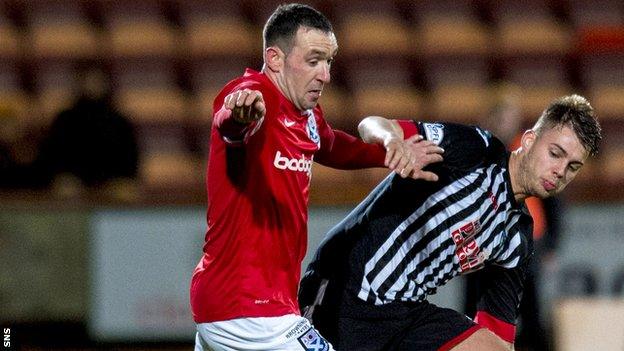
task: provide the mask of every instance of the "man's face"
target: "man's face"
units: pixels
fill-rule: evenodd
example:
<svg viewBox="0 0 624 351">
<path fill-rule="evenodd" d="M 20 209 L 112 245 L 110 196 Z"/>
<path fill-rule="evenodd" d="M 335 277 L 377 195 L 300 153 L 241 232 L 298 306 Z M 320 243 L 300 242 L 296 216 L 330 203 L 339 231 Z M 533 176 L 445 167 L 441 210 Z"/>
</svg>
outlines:
<svg viewBox="0 0 624 351">
<path fill-rule="evenodd" d="M 532 131 L 527 132 L 523 137 L 523 147 L 527 147 L 527 154 L 521 165 L 520 172 L 524 173 L 526 192 L 531 195 L 543 198 L 555 195 L 560 192 L 573 180 L 588 157 L 588 153 L 570 126 L 564 126 L 545 130 L 538 136 Z"/>
<path fill-rule="evenodd" d="M 300 110 L 307 110 L 315 107 L 322 92 L 324 85 L 330 81 L 330 67 L 338 47 L 334 33 L 325 33 L 319 30 L 301 27 L 297 32 L 290 52 L 285 56 L 283 68 L 281 72 L 282 84 L 281 88 L 285 96 Z"/>
</svg>

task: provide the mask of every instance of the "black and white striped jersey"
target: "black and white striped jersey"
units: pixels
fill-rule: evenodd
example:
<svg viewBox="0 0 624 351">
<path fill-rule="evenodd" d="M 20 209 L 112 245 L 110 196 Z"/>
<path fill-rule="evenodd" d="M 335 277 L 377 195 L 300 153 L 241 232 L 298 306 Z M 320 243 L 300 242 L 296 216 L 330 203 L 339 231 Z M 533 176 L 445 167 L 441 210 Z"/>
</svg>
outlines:
<svg viewBox="0 0 624 351">
<path fill-rule="evenodd" d="M 482 298 L 481 308 L 511 324 L 515 319 L 522 289 L 524 266 L 532 252 L 532 221 L 525 206 L 515 201 L 508 171 L 509 154 L 502 143 L 488 132 L 479 128 L 447 123 L 426 123 L 402 121 L 402 125 L 406 131 L 406 123 L 411 123 L 411 128 L 444 148 L 444 161 L 428 168 L 440 176 L 438 182 L 430 182 L 405 179 L 392 174 L 385 179 L 342 221 L 330 231 L 322 243 L 306 274 L 333 280 L 340 280 L 347 293 L 373 305 L 383 305 L 398 301 L 421 301 L 456 275 L 469 273 L 487 266 L 503 268 L 499 282 L 489 282 L 493 289 Z M 301 297 L 313 294 L 306 285 L 302 283 Z"/>
</svg>

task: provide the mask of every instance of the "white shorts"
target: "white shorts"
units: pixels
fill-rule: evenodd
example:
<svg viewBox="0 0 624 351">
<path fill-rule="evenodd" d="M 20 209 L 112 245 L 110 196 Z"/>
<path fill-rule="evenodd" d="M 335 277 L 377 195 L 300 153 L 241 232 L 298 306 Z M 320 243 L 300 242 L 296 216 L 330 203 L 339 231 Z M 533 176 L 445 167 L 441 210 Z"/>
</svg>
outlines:
<svg viewBox="0 0 624 351">
<path fill-rule="evenodd" d="M 290 314 L 285 316 L 275 317 L 266 317 L 244 318 L 208 323 L 197 324 L 195 351 L 234 351 L 255 350 L 288 351 L 334 351 L 332 345 L 320 335 L 307 319 L 297 315 Z"/>
</svg>

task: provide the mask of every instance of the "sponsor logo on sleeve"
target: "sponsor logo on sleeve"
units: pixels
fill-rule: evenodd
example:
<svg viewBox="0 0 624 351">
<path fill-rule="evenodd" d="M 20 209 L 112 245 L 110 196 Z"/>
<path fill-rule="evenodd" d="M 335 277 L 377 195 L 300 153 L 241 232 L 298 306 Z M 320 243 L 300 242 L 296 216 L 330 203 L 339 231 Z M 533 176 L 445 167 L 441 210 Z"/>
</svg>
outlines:
<svg viewBox="0 0 624 351">
<path fill-rule="evenodd" d="M 423 127 L 425 131 L 426 139 L 433 142 L 438 145 L 441 143 L 444 137 L 444 127 L 442 124 L 436 123 L 423 123 Z"/>
</svg>

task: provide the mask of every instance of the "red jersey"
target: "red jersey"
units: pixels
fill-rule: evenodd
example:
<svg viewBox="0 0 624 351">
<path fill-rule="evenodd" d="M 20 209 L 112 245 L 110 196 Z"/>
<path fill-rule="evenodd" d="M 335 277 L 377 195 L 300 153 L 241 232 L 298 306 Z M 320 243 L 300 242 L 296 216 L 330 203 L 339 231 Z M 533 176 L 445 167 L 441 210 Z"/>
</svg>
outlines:
<svg viewBox="0 0 624 351">
<path fill-rule="evenodd" d="M 385 151 L 379 145 L 370 145 L 342 132 L 332 130 L 325 120 L 320 107 L 305 111 L 298 110 L 264 74 L 248 69 L 243 76 L 227 84 L 215 100 L 207 176 L 208 209 L 207 214 L 208 227 L 203 255 L 194 272 L 191 285 L 191 305 L 195 322 L 201 323 L 248 317 L 268 317 L 299 313 L 297 294 L 301 265 L 307 247 L 307 209 L 312 160 L 334 167 L 342 169 L 383 166 Z M 231 119 L 231 111 L 223 108 L 223 100 L 228 93 L 245 88 L 261 91 L 265 102 L 266 114 L 264 118 L 248 125 L 240 124 Z"/>
</svg>

